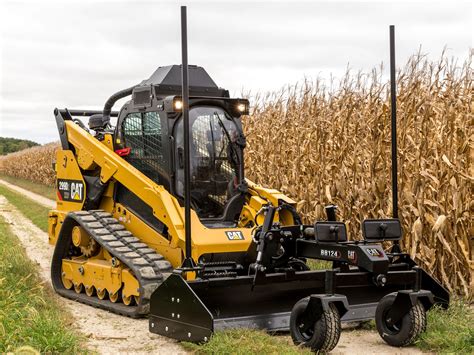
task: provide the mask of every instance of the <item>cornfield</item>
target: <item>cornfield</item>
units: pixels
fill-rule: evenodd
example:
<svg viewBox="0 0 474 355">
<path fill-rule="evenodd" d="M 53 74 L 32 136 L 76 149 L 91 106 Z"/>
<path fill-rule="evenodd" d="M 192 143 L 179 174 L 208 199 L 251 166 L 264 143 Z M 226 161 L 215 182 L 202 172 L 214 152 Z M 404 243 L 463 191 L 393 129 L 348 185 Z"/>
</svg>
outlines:
<svg viewBox="0 0 474 355">
<path fill-rule="evenodd" d="M 38 146 L 23 150 L 0 157 L 0 172 L 8 175 L 25 179 L 47 185 L 54 185 L 55 181 L 55 174 L 52 166 L 52 162 L 55 157 L 55 152 L 59 147 L 59 143 L 51 143 L 42 146 Z"/>
<path fill-rule="evenodd" d="M 369 74 L 346 74 L 337 87 L 326 88 L 321 81 L 307 82 L 261 98 L 252 115 L 245 123 L 247 137 L 246 164 L 249 178 L 260 184 L 278 188 L 299 202 L 299 210 L 307 223 L 325 218 L 324 206 L 331 203 L 339 206 L 338 216 L 346 222 L 349 235 L 354 239 L 360 239 L 362 219 L 390 217 L 392 213 L 391 185 L 389 84 L 384 81 L 380 70 L 375 69 Z M 472 52 L 461 67 L 443 55 L 437 63 L 430 62 L 421 54 L 413 56 L 397 76 L 398 87 L 399 201 L 399 213 L 404 229 L 403 243 L 406 250 L 452 292 L 473 296 L 473 188 L 474 166 L 473 126 L 474 118 Z"/>
<path fill-rule="evenodd" d="M 338 218 L 345 221 L 352 240 L 361 238 L 361 221 L 367 218 L 391 217 L 390 123 L 389 86 L 378 68 L 367 74 L 348 72 L 338 84 L 327 87 L 322 80 L 309 81 L 257 98 L 252 114 L 243 120 L 247 139 L 246 157 L 247 177 L 252 181 L 279 189 L 299 202 L 298 209 L 307 223 L 325 218 L 324 205 L 338 204 Z M 399 214 L 404 230 L 403 246 L 424 268 L 428 270 L 448 288 L 451 293 L 472 297 L 474 281 L 473 272 L 474 229 L 473 224 L 474 137 L 472 128 L 474 120 L 473 83 L 472 61 L 474 53 L 471 49 L 466 61 L 461 65 L 443 55 L 438 62 L 431 62 L 420 54 L 413 56 L 398 74 L 398 116 Z M 51 160 L 57 145 L 29 149 L 0 159 L 0 167 L 8 174 L 50 184 L 54 182 Z"/>
</svg>

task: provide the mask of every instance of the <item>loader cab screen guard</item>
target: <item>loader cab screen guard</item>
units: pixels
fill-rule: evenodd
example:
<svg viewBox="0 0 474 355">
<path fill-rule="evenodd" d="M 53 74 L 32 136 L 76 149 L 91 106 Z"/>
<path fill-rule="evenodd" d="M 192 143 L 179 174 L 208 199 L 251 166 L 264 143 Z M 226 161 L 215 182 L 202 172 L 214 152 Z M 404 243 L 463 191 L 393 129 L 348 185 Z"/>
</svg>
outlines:
<svg viewBox="0 0 474 355">
<path fill-rule="evenodd" d="M 190 126 L 190 166 L 192 206 L 200 218 L 218 218 L 222 216 L 226 206 L 233 196 L 238 193 L 238 186 L 242 180 L 240 174 L 242 162 L 242 147 L 237 144 L 242 130 L 239 122 L 219 107 L 207 106 L 191 107 L 189 112 Z M 175 191 L 179 197 L 184 197 L 184 148 L 183 119 L 181 116 L 175 124 L 174 133 L 175 144 L 174 155 L 174 161 L 176 166 L 175 185 Z"/>
</svg>

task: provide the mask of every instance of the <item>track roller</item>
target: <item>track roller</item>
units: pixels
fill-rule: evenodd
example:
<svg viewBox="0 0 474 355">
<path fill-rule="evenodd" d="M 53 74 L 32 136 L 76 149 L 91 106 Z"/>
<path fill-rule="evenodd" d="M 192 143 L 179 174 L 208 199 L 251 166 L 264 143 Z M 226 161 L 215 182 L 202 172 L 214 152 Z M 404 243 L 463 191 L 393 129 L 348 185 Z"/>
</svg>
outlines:
<svg viewBox="0 0 474 355">
<path fill-rule="evenodd" d="M 83 285 L 79 283 L 75 283 L 77 284 L 74 284 L 74 289 L 76 293 L 80 294 L 83 290 Z"/>
</svg>

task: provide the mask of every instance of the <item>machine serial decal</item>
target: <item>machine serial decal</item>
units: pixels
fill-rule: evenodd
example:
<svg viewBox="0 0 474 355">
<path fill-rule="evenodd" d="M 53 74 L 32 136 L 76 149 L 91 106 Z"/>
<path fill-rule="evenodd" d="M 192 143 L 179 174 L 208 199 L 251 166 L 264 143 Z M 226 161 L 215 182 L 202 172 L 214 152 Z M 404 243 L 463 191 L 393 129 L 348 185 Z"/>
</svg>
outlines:
<svg viewBox="0 0 474 355">
<path fill-rule="evenodd" d="M 60 200 L 74 202 L 82 202 L 84 198 L 84 183 L 79 180 L 74 180 L 58 179 L 58 196 Z"/>
<path fill-rule="evenodd" d="M 341 253 L 337 250 L 331 250 L 321 249 L 321 256 L 335 258 L 339 259 L 341 257 Z"/>
<path fill-rule="evenodd" d="M 225 233 L 228 239 L 231 240 L 244 240 L 244 237 L 241 231 L 226 231 Z"/>
</svg>

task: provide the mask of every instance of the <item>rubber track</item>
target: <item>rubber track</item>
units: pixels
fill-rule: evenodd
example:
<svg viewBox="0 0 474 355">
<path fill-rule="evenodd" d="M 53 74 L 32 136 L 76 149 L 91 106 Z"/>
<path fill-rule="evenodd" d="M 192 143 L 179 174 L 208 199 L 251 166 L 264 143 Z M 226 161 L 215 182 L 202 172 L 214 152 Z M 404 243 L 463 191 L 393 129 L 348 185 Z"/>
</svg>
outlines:
<svg viewBox="0 0 474 355">
<path fill-rule="evenodd" d="M 144 244 L 115 219 L 111 214 L 102 210 L 69 212 L 66 216 L 54 251 L 51 270 L 52 282 L 55 291 L 64 297 L 116 313 L 136 318 L 146 316 L 149 312 L 149 299 L 153 292 L 173 270 L 172 265 L 153 249 Z M 72 228 L 76 225 L 80 226 L 100 245 L 130 269 L 139 282 L 139 305 L 127 306 L 122 303 L 114 303 L 108 300 L 101 300 L 96 297 L 90 297 L 82 293 L 78 294 L 73 290 L 68 290 L 63 286 L 61 278 L 62 259 L 70 257 Z"/>
</svg>

